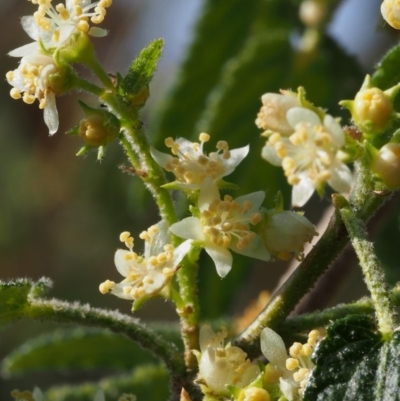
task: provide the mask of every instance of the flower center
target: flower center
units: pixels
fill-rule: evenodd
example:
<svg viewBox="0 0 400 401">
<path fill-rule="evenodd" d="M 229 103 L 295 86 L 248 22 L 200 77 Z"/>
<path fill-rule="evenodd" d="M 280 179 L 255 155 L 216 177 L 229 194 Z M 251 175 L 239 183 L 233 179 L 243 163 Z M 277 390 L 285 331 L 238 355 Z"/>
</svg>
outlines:
<svg viewBox="0 0 400 401">
<path fill-rule="evenodd" d="M 233 200 L 229 195 L 225 195 L 224 200 L 215 199 L 211 202 L 207 209 L 201 213 L 201 217 L 203 225 L 203 232 L 208 238 L 210 242 L 217 246 L 228 248 L 232 245 L 232 240 L 237 239 L 236 248 L 243 249 L 247 247 L 255 236 L 254 232 L 250 231 L 250 224 L 256 225 L 261 219 L 260 213 L 256 213 L 249 215 L 252 205 L 250 201 L 245 201 L 241 204 Z"/>
<path fill-rule="evenodd" d="M 166 138 L 165 145 L 171 149 L 171 153 L 177 156 L 170 162 L 165 165 L 166 170 L 174 173 L 178 181 L 190 184 L 201 184 L 206 177 L 210 177 L 214 180 L 222 176 L 225 170 L 224 161 L 230 159 L 231 155 L 227 142 L 223 141 L 219 141 L 216 146 L 217 151 L 209 154 L 208 156 L 204 154 L 203 149 L 204 143 L 210 140 L 210 135 L 203 133 L 199 136 L 200 143 L 195 142 L 191 144 L 191 148 L 182 150 L 180 144 L 176 142 L 171 138 Z"/>
</svg>

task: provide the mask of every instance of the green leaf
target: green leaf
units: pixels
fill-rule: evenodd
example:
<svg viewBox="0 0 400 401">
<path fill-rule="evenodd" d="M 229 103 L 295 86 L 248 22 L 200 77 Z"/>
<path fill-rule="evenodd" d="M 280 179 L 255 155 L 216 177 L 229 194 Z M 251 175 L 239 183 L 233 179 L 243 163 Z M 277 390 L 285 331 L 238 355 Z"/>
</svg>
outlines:
<svg viewBox="0 0 400 401">
<path fill-rule="evenodd" d="M 169 378 L 167 370 L 162 365 L 148 365 L 146 366 L 141 366 L 135 369 L 132 374 L 104 379 L 98 383 L 87 383 L 77 386 L 64 386 L 54 387 L 48 390 L 46 394 L 49 401 L 92 401 L 95 395 L 100 388 L 105 394 L 106 401 L 116 401 L 121 394 L 126 393 L 130 393 L 135 395 L 138 400 L 165 401 L 168 397 L 168 390 Z"/>
<path fill-rule="evenodd" d="M 395 331 L 391 339 L 384 339 L 380 334 L 376 333 L 373 320 L 368 317 L 359 315 L 345 318 L 334 323 L 327 329 L 327 336 L 319 345 L 315 352 L 313 360 L 316 366 L 312 372 L 305 390 L 304 401 L 400 401 L 400 331 Z"/>
<path fill-rule="evenodd" d="M 123 335 L 119 335 L 106 330 L 86 328 L 60 330 L 42 335 L 25 343 L 6 357 L 2 364 L 2 371 L 7 374 L 18 374 L 44 370 L 68 370 L 105 368 L 110 369 L 130 369 L 134 366 L 156 361 L 156 358 Z M 157 324 L 158 333 L 162 334 L 163 338 L 180 345 L 179 328 L 170 325 L 165 329 L 165 325 Z"/>
<path fill-rule="evenodd" d="M 400 63 L 400 45 L 398 45 L 389 50 L 379 63 L 375 72 L 372 77 L 372 83 L 378 87 L 384 90 L 388 88 L 397 84 L 400 80 L 400 71 L 399 67 Z"/>
<path fill-rule="evenodd" d="M 147 99 L 149 94 L 148 89 L 149 85 L 154 73 L 163 48 L 163 39 L 158 39 L 153 41 L 141 51 L 139 55 L 133 62 L 128 73 L 118 84 L 118 93 L 132 104 L 135 106 L 143 106 Z"/>
<path fill-rule="evenodd" d="M 249 32 L 252 21 L 256 17 L 259 4 L 262 0 L 207 0 L 202 15 L 197 24 L 195 38 L 188 51 L 187 56 L 182 65 L 177 81 L 167 96 L 159 111 L 154 117 L 156 118 L 152 134 L 155 139 L 162 140 L 170 136 L 174 137 L 179 136 L 188 138 L 192 135 L 195 123 L 203 108 L 207 97 L 209 93 L 219 80 L 221 70 L 225 63 L 240 50 Z"/>
<path fill-rule="evenodd" d="M 128 369 L 144 362 L 154 362 L 155 358 L 124 336 L 115 334 L 105 330 L 80 328 L 61 330 L 43 335 L 27 342 L 15 350 L 4 359 L 2 366 L 3 372 L 8 374 L 25 373 L 40 370 L 68 370 L 101 368 L 122 369 Z"/>
<path fill-rule="evenodd" d="M 0 303 L 1 307 L 0 312 L 0 326 L 8 323 L 20 317 L 27 306 L 29 306 L 28 296 L 34 284 L 31 280 L 25 279 L 19 279 L 8 282 L 0 281 Z"/>
</svg>

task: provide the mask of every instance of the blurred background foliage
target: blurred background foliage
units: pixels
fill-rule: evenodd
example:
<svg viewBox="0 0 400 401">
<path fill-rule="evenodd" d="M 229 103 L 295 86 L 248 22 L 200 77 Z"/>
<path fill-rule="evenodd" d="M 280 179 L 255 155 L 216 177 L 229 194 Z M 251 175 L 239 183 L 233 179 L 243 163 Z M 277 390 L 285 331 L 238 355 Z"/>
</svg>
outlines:
<svg viewBox="0 0 400 401">
<path fill-rule="evenodd" d="M 232 149 L 250 143 L 252 153 L 228 179 L 241 187 L 235 196 L 261 189 L 267 192 L 267 206 L 272 208 L 277 190 L 282 190 L 289 208 L 290 192 L 280 169 L 270 166 L 259 157 L 264 141 L 254 123 L 263 93 L 304 86 L 311 101 L 348 121 L 348 116 L 337 105 L 339 100 L 353 97 L 367 73 L 372 73 L 376 63 L 397 39 L 394 32 L 384 25 L 379 12 L 380 0 L 328 0 L 329 14 L 321 30 L 319 44 L 312 51 L 300 51 L 300 42 L 305 30 L 298 17 L 299 0 L 115 0 L 103 25 L 110 31 L 109 36 L 95 41 L 99 57 L 107 71 L 125 73 L 136 54 L 154 38 L 163 37 L 166 43 L 164 53 L 151 86 L 151 97 L 142 114 L 150 142 L 164 152 L 163 140 L 169 136 L 197 140 L 199 132 L 208 132 L 212 137 L 207 149 L 211 151 L 218 140 L 227 140 Z M 158 220 L 157 210 L 139 180 L 122 172 L 117 166 L 125 163 L 124 155 L 117 143 L 110 145 L 103 162 L 97 162 L 94 153 L 83 158 L 74 156 L 81 145 L 79 138 L 66 137 L 63 133 L 80 119 L 81 113 L 76 101 L 77 93 L 59 98 L 57 102 L 61 122 L 59 132 L 49 139 L 40 109 L 10 99 L 8 82 L 1 80 L 0 135 L 0 279 L 49 276 L 55 283 L 50 295 L 65 300 L 82 302 L 130 313 L 129 303 L 114 297 L 101 296 L 97 285 L 106 279 L 120 280 L 113 263 L 119 232 L 129 230 L 134 236 Z M 144 394 L 144 399 L 164 399 L 166 394 L 152 394 L 143 377 L 166 380 L 166 372 L 155 364 L 128 374 L 135 365 L 154 362 L 150 357 L 127 345 L 125 340 L 97 331 L 60 331 L 60 327 L 42 322 L 21 321 L 6 328 L 0 334 L 0 355 L 2 359 L 27 339 L 56 329 L 17 350 L 4 360 L 0 388 L 0 400 L 9 400 L 11 388 L 30 389 L 35 384 L 45 389 L 54 384 L 98 379 L 116 372 L 127 374 L 116 383 L 104 382 L 108 399 L 115 399 L 116 389 L 134 387 L 137 395 Z M 202 257 L 199 281 L 203 319 L 208 320 L 224 316 L 239 315 L 261 290 L 273 291 L 284 272 L 293 267 L 293 263 L 260 263 L 236 256 L 231 274 L 222 281 L 207 258 Z M 299 310 L 305 311 L 359 298 L 366 293 L 352 253 L 346 250 L 339 262 L 328 273 L 329 290 L 311 297 Z M 399 280 L 399 233 L 400 217 L 398 198 L 394 197 L 390 204 L 372 223 L 372 232 L 392 285 Z M 20 17 L 34 12 L 32 4 L 18 0 L 0 1 L 0 21 L 6 33 L 0 44 L 2 73 L 15 69 L 17 60 L 6 56 L 7 52 L 29 41 L 18 22 Z M 177 320 L 170 304 L 156 300 L 148 303 L 136 316 L 148 321 Z M 324 199 L 313 198 L 305 209 L 306 215 L 314 224 L 327 224 L 322 213 L 329 203 L 329 192 Z M 66 389 L 52 390 L 51 399 L 89 400 L 95 388 L 81 386 L 68 395 Z M 78 371 L 69 352 L 87 349 L 81 358 L 85 369 Z M 105 349 L 115 356 L 115 362 L 108 364 Z M 177 205 L 185 206 L 185 201 L 176 193 Z M 89 104 L 96 105 L 96 99 L 85 98 Z M 179 343 L 175 332 L 169 339 Z M 319 287 L 324 288 L 323 278 Z"/>
</svg>

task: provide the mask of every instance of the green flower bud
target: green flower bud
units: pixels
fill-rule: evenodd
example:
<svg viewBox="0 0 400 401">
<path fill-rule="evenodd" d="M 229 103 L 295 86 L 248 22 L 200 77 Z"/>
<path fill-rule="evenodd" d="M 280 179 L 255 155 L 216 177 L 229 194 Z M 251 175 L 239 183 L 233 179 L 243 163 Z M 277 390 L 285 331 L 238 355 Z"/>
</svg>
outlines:
<svg viewBox="0 0 400 401">
<path fill-rule="evenodd" d="M 48 77 L 49 88 L 57 95 L 61 95 L 66 93 L 70 91 L 75 88 L 75 83 L 76 75 L 73 69 L 70 65 L 66 64 L 58 64 L 57 72 L 50 74 Z"/>
<path fill-rule="evenodd" d="M 381 148 L 374 158 L 371 167 L 372 171 L 378 175 L 386 185 L 390 189 L 400 189 L 400 143 L 388 143 Z"/>
<path fill-rule="evenodd" d="M 385 91 L 373 86 L 372 84 L 371 77 L 367 75 L 360 90 L 356 95 L 354 100 L 345 100 L 338 103 L 350 110 L 354 122 L 363 133 L 367 137 L 383 133 L 387 129 L 393 118 L 399 117 L 394 110 L 393 105 L 394 99 L 400 88 L 400 84 L 397 85 Z"/>
<path fill-rule="evenodd" d="M 305 243 L 310 242 L 315 235 L 318 235 L 313 224 L 306 218 L 302 214 L 291 211 L 272 210 L 266 212 L 264 225 L 260 234 L 264 241 L 265 246 L 272 255 L 282 260 L 287 260 L 294 256 L 299 260 L 303 258 L 303 255 Z"/>
</svg>

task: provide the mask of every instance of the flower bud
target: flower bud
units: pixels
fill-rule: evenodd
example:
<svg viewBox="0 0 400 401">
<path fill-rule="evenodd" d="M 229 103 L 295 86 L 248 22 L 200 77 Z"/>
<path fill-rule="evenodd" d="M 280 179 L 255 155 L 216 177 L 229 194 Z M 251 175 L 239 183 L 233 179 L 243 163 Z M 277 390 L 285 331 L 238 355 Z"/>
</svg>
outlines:
<svg viewBox="0 0 400 401">
<path fill-rule="evenodd" d="M 388 143 L 381 148 L 372 163 L 371 168 L 374 173 L 378 174 L 383 181 L 389 189 L 400 189 L 400 143 Z"/>
<path fill-rule="evenodd" d="M 82 32 L 79 32 L 72 34 L 68 43 L 68 44 L 57 49 L 54 55 L 54 58 L 57 64 L 76 63 L 81 63 L 87 65 L 91 65 L 95 57 L 94 47 L 89 37 L 86 33 Z"/>
<path fill-rule="evenodd" d="M 339 103 L 350 110 L 354 122 L 366 137 L 383 133 L 390 123 L 393 118 L 397 117 L 393 107 L 393 101 L 400 88 L 399 84 L 385 91 L 373 86 L 371 81 L 371 77 L 367 75 L 360 90 L 356 95 L 354 100 L 344 100 Z"/>
<path fill-rule="evenodd" d="M 317 27 L 323 20 L 325 16 L 326 10 L 326 6 L 323 0 L 306 0 L 301 3 L 299 13 L 300 20 L 308 27 Z"/>
<path fill-rule="evenodd" d="M 397 0 L 384 0 L 382 4 L 381 5 L 381 12 L 383 17 L 386 22 L 394 28 L 396 29 L 400 29 L 400 8 Z"/>
<path fill-rule="evenodd" d="M 267 211 L 263 232 L 259 234 L 263 237 L 265 246 L 270 253 L 281 260 L 287 260 L 294 256 L 298 259 L 302 259 L 305 243 L 310 242 L 315 235 L 318 235 L 313 224 L 306 218 L 302 215 L 298 213 L 290 211 L 280 211 L 275 210 L 271 211 Z"/>
</svg>

